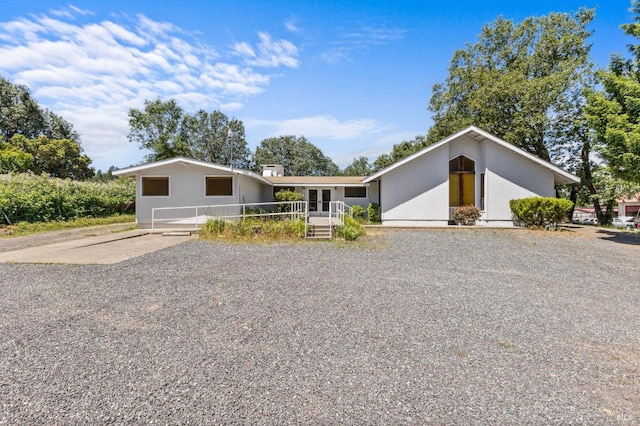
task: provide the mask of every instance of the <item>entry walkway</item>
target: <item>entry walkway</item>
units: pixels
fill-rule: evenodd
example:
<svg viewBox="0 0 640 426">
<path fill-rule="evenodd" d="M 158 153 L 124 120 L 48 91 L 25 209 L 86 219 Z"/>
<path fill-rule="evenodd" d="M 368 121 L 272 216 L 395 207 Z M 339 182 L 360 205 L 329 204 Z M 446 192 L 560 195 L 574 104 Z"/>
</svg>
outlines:
<svg viewBox="0 0 640 426">
<path fill-rule="evenodd" d="M 163 236 L 159 234 L 152 234 L 145 230 L 133 230 L 117 233 L 90 237 L 10 251 L 0 253 L 0 262 L 19 263 L 91 264 L 112 264 L 116 263 L 185 242 L 196 237 L 187 235 L 183 236 Z"/>
</svg>

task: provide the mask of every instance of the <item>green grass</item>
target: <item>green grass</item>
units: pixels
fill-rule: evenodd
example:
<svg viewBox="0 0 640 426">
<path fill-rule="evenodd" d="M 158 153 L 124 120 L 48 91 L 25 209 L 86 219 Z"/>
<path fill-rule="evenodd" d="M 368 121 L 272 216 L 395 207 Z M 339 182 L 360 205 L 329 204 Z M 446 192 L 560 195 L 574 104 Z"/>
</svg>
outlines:
<svg viewBox="0 0 640 426">
<path fill-rule="evenodd" d="M 21 222 L 8 226 L 4 225 L 0 226 L 0 238 L 16 236 L 22 236 L 45 232 L 62 230 L 87 227 L 101 225 L 135 222 L 135 215 L 131 214 L 117 215 L 101 218 L 83 218 L 67 221 L 35 222 L 36 223 Z M 137 226 L 132 226 L 127 229 L 133 229 Z"/>
</svg>

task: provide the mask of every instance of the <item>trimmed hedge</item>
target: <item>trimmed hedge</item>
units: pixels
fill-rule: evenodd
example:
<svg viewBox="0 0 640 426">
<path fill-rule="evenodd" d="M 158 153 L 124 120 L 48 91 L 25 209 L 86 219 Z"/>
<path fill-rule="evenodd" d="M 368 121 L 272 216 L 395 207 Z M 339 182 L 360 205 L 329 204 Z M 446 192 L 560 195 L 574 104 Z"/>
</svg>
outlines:
<svg viewBox="0 0 640 426">
<path fill-rule="evenodd" d="M 43 175 L 38 176 L 30 173 L 0 175 L 0 208 L 12 222 L 43 222 L 92 217 L 103 217 L 119 214 L 133 213 L 135 200 L 135 181 L 131 179 L 120 179 L 107 182 L 73 181 L 75 180 L 53 178 Z"/>
<path fill-rule="evenodd" d="M 574 204 L 568 200 L 549 197 L 530 197 L 532 198 L 514 199 L 509 202 L 512 215 L 516 224 L 530 228 L 554 227 L 567 217 Z"/>
</svg>

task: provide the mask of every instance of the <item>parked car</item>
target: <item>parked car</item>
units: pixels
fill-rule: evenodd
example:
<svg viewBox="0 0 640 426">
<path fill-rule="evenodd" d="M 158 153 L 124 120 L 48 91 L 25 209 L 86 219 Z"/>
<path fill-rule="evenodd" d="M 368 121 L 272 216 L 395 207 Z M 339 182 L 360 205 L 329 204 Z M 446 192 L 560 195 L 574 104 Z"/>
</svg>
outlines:
<svg viewBox="0 0 640 426">
<path fill-rule="evenodd" d="M 584 224 L 591 225 L 597 225 L 598 223 L 598 219 L 594 217 L 590 217 L 592 218 L 587 218 L 584 222 Z"/>
<path fill-rule="evenodd" d="M 623 217 L 613 218 L 613 219 L 612 223 L 613 227 L 618 228 L 631 229 L 635 228 L 636 225 L 634 223 L 634 217 L 627 217 L 621 216 Z"/>
</svg>

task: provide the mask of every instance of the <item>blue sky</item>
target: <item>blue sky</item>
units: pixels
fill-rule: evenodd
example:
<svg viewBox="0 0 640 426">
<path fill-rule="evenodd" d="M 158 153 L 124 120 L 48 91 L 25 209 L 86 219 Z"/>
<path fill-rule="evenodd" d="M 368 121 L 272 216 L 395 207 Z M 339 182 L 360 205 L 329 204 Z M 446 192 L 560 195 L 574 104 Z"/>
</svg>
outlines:
<svg viewBox="0 0 640 426">
<path fill-rule="evenodd" d="M 184 2 L 152 1 L 79 1 L 69 2 L 24 0 L 3 3 L 0 13 L 0 75 L 15 83 L 28 85 L 37 101 L 72 122 L 81 135 L 83 147 L 97 169 L 106 170 L 109 166 L 124 167 L 141 162 L 146 153 L 127 140 L 129 107 L 141 108 L 145 99 L 175 99 L 187 112 L 219 110 L 244 122 L 248 145 L 252 151 L 264 138 L 288 134 L 303 135 L 343 168 L 355 157 L 365 154 L 370 160 L 390 151 L 394 144 L 426 133 L 432 122 L 428 105 L 433 84 L 444 81 L 454 51 L 474 42 L 483 25 L 501 16 L 516 21 L 553 12 L 575 12 L 581 7 L 598 7 L 591 29 L 592 59 L 599 67 L 607 67 L 611 52 L 626 54 L 626 45 L 635 40 L 624 36 L 618 25 L 631 21 L 630 0 L 572 1 L 334 1 L 256 1 L 196 0 Z"/>
</svg>

